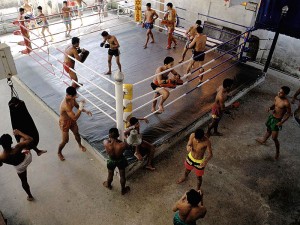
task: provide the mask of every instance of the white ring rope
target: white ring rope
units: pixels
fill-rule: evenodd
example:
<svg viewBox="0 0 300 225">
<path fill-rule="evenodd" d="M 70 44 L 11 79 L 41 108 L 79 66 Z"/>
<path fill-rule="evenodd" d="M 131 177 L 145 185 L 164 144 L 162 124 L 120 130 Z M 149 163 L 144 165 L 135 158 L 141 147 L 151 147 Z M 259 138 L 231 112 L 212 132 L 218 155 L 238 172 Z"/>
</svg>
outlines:
<svg viewBox="0 0 300 225">
<path fill-rule="evenodd" d="M 99 100 L 109 107 L 112 108 L 109 104 L 100 99 L 92 94 L 92 93 L 85 88 L 83 88 Z M 51 66 L 59 71 L 59 72 L 64 74 L 64 72 L 59 69 L 51 63 L 49 62 L 48 62 Z M 56 60 L 56 61 L 61 63 L 56 57 L 50 54 L 47 54 L 50 56 Z M 81 77 L 83 77 L 82 75 L 71 68 L 70 69 Z M 108 115 L 107 113 L 102 110 L 98 107 L 96 107 L 100 109 L 99 110 L 103 112 L 103 113 Z M 39 48 L 41 48 L 35 44 L 35 43 L 31 42 L 35 45 Z M 78 83 L 72 79 L 71 79 L 74 83 Z M 31 41 L 26 37 L 23 38 L 28 39 L 26 40 Z M 104 90 L 103 89 L 99 87 L 100 90 Z M 93 84 L 92 82 L 89 83 Z M 114 95 L 113 98 L 115 99 Z M 114 109 L 113 109 L 114 111 L 116 110 Z M 30 49 L 29 46 L 28 48 Z M 97 84 L 96 86 L 98 87 Z M 104 91 L 106 92 L 105 89 Z"/>
</svg>

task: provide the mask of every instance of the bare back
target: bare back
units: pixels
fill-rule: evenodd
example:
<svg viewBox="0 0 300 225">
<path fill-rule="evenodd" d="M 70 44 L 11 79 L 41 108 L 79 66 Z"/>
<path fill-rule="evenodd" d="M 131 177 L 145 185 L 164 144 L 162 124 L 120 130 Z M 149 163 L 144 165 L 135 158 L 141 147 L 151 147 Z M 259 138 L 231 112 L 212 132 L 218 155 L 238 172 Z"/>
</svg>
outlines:
<svg viewBox="0 0 300 225">
<path fill-rule="evenodd" d="M 194 39 L 195 41 L 195 51 L 199 52 L 204 51 L 205 51 L 206 43 L 207 39 L 206 35 L 198 34 L 197 34 Z"/>
<path fill-rule="evenodd" d="M 204 217 L 206 213 L 206 209 L 204 206 L 198 205 L 197 207 L 193 207 L 188 203 L 186 199 L 183 199 L 178 202 L 176 206 L 178 210 L 179 215 L 181 220 L 186 223 L 189 224 L 193 223 L 200 218 L 204 218 Z"/>
<path fill-rule="evenodd" d="M 31 14 L 33 12 L 33 8 L 31 4 L 29 3 L 27 3 L 23 5 L 24 10 L 26 14 Z"/>
<path fill-rule="evenodd" d="M 117 38 L 115 36 L 111 35 L 107 40 L 107 41 L 110 45 L 110 49 L 115 50 L 119 48 L 119 44 Z"/>
<path fill-rule="evenodd" d="M 127 145 L 126 144 L 126 143 L 121 141 L 110 138 L 110 139 L 105 141 L 104 144 L 104 148 L 105 146 L 106 151 L 110 158 L 116 160 L 122 158 Z"/>
<path fill-rule="evenodd" d="M 193 40 L 194 38 L 197 34 L 197 30 L 196 30 L 198 26 L 199 25 L 193 25 L 195 26 L 191 26 L 188 31 L 188 36 L 189 40 Z"/>
<path fill-rule="evenodd" d="M 74 58 L 76 58 L 77 55 L 78 57 L 77 49 L 71 45 L 72 46 L 69 46 L 65 49 L 64 62 L 70 62 L 74 63 L 74 62 L 71 58 L 67 57 L 70 56 Z"/>
<path fill-rule="evenodd" d="M 221 107 L 223 110 L 225 107 L 225 101 L 227 100 L 228 96 L 228 94 L 223 87 L 224 86 L 219 86 L 219 88 L 217 90 L 217 94 L 215 99 L 215 103 Z"/>
</svg>

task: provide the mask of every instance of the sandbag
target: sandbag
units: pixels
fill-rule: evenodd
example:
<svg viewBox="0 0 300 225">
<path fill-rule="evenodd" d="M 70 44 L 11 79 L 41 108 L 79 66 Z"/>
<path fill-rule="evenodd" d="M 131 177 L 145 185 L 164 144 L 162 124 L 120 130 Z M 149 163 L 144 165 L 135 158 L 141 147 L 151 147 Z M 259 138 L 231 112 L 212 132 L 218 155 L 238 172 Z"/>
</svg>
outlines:
<svg viewBox="0 0 300 225">
<path fill-rule="evenodd" d="M 33 141 L 32 146 L 37 146 L 39 142 L 39 133 L 31 116 L 26 107 L 25 102 L 16 97 L 12 97 L 8 104 L 10 112 L 11 121 L 12 127 L 13 129 L 17 129 L 33 138 Z M 16 135 L 15 136 L 17 142 L 20 142 L 20 136 Z"/>
</svg>

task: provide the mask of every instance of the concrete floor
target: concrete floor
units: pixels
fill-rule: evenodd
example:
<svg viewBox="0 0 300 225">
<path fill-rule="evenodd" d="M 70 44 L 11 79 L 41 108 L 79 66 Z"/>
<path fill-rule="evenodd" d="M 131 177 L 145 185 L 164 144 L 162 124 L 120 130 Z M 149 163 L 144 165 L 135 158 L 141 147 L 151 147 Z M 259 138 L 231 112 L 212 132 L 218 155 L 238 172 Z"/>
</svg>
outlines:
<svg viewBox="0 0 300 225">
<path fill-rule="evenodd" d="M 60 134 L 56 118 L 47 112 L 46 108 L 39 103 L 21 87 L 15 83 L 20 98 L 24 99 L 40 133 L 40 148 L 47 149 L 48 153 L 40 157 L 34 155 L 32 164 L 28 167 L 28 177 L 32 192 L 36 199 L 36 202 L 28 202 L 14 168 L 8 165 L 2 166 L 0 170 L 0 209 L 8 220 L 8 224 L 64 225 L 91 224 L 161 225 L 172 224 L 173 213 L 171 209 L 172 205 L 180 198 L 183 193 L 196 185 L 196 180 L 193 172 L 187 182 L 181 185 L 175 183 L 178 178 L 183 171 L 183 161 L 186 153 L 185 148 L 187 139 L 166 151 L 155 160 L 157 171 L 151 172 L 140 170 L 130 177 L 128 183 L 133 191 L 126 196 L 121 196 L 118 178 L 115 177 L 112 191 L 105 189 L 102 184 L 106 177 L 106 168 L 98 162 L 94 156 L 89 153 L 83 153 L 78 150 L 74 138 L 71 138 L 69 143 L 64 150 L 66 161 L 62 162 L 58 160 L 56 152 L 60 139 Z M 280 135 L 282 150 L 281 159 L 277 162 L 273 161 L 274 147 L 271 140 L 267 146 L 258 146 L 253 139 L 265 131 L 264 123 L 267 117 L 265 110 L 271 103 L 279 87 L 283 85 L 290 85 L 293 93 L 300 84 L 269 76 L 265 83 L 251 91 L 248 95 L 240 100 L 241 106 L 234 116 L 234 120 L 225 116 L 220 125 L 220 131 L 226 134 L 224 137 L 211 137 L 214 155 L 206 170 L 202 187 L 205 194 L 204 203 L 208 210 L 206 217 L 197 223 L 210 225 L 223 224 L 237 224 L 241 225 L 258 224 L 300 224 L 300 189 L 299 177 L 300 167 L 299 161 L 300 151 L 299 128 L 292 119 L 286 122 Z M 10 98 L 10 91 L 4 79 L 0 83 L 0 100 L 1 106 L 0 133 L 12 133 L 7 103 Z"/>
</svg>

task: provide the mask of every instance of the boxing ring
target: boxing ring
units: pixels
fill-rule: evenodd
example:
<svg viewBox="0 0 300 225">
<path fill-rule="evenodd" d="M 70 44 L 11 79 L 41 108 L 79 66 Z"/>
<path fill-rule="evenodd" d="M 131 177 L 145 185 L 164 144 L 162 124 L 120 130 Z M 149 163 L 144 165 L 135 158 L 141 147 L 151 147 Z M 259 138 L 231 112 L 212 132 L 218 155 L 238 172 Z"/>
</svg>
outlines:
<svg viewBox="0 0 300 225">
<path fill-rule="evenodd" d="M 102 18 L 101 24 L 97 18 L 85 27 L 80 27 L 81 33 L 77 33 L 80 38 L 80 47 L 90 50 L 90 55 L 84 63 L 76 61 L 75 69 L 78 77 L 78 82 L 85 84 L 79 88 L 79 99 L 86 99 L 87 107 L 93 114 L 92 118 L 83 114 L 79 119 L 78 123 L 81 136 L 106 159 L 106 154 L 102 144 L 103 139 L 107 138 L 108 130 L 119 122 L 117 118 L 115 84 L 114 76 L 103 75 L 107 70 L 107 50 L 98 46 L 102 42 L 101 31 L 106 30 L 116 36 L 120 44 L 122 71 L 125 77 L 123 84 L 133 84 L 132 115 L 136 117 L 147 117 L 150 124 L 141 124 L 141 131 L 143 138 L 157 147 L 157 153 L 162 152 L 166 146 L 176 142 L 208 120 L 211 106 L 214 100 L 217 87 L 221 85 L 225 77 L 234 79 L 233 95 L 227 104 L 230 104 L 261 82 L 265 79 L 262 71 L 247 65 L 247 58 L 243 55 L 248 39 L 251 30 L 247 30 L 212 48 L 207 48 L 204 66 L 205 71 L 199 75 L 198 74 L 200 68 L 193 68 L 190 74 L 185 74 L 186 67 L 190 61 L 191 52 L 187 54 L 187 60 L 182 63 L 178 64 L 185 42 L 178 40 L 177 49 L 165 50 L 166 38 L 165 33 L 158 30 L 153 30 L 156 41 L 155 45 L 150 43 L 147 49 L 142 49 L 146 35 L 144 30 L 129 17 L 120 15 L 115 11 L 108 11 L 108 18 Z M 19 73 L 18 77 L 26 86 L 57 114 L 59 114 L 59 106 L 65 95 L 65 88 L 73 82 L 63 70 L 62 66 L 64 54 L 64 49 L 70 41 L 69 39 L 57 40 L 53 43 L 45 46 L 41 45 L 41 38 L 31 30 L 31 53 L 15 60 Z M 166 110 L 161 114 L 151 113 L 151 105 L 154 92 L 150 86 L 157 67 L 163 65 L 163 61 L 166 56 L 172 56 L 175 60 L 174 68 L 182 77 L 184 84 L 170 90 L 170 95 L 164 105 Z M 129 149 L 125 154 L 130 164 L 132 164 L 131 169 L 135 167 L 136 158 Z M 112 63 L 113 75 L 117 68 L 114 57 Z M 237 39 L 244 40 L 235 46 L 231 43 Z M 203 84 L 198 83 L 198 76 L 203 76 Z M 227 50 L 221 49 L 226 45 L 230 46 Z M 64 32 L 56 31 L 57 35 Z M 50 21 L 50 31 L 53 24 Z M 158 24 L 158 28 L 165 29 Z M 58 125 L 56 132 L 60 132 Z"/>
</svg>

